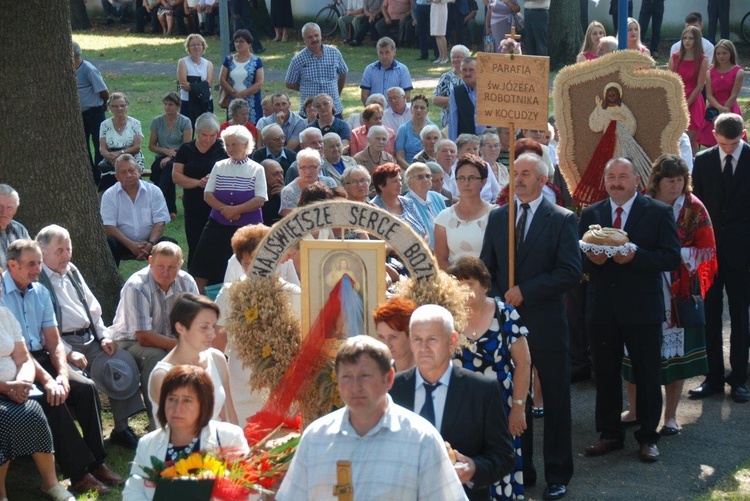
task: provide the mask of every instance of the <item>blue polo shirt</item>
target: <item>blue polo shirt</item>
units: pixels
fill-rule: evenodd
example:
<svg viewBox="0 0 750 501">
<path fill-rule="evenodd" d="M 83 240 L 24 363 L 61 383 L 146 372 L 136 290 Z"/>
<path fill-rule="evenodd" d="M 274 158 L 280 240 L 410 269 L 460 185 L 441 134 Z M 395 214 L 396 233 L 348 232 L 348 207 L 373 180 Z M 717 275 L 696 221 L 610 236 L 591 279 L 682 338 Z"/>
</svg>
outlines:
<svg viewBox="0 0 750 501">
<path fill-rule="evenodd" d="M 23 293 L 17 287 L 8 270 L 2 273 L 2 297 L 0 297 L 0 303 L 11 311 L 21 326 L 22 333 L 29 351 L 37 351 L 43 349 L 42 336 L 42 329 L 57 326 L 54 310 L 49 292 L 44 286 L 37 282 L 31 283 Z"/>
<path fill-rule="evenodd" d="M 412 81 L 408 67 L 394 59 L 390 68 L 383 68 L 379 60 L 365 67 L 360 88 L 370 90 L 370 94 L 379 93 L 385 95 L 388 89 L 392 87 L 400 87 L 405 91 L 409 91 L 413 89 Z"/>
</svg>

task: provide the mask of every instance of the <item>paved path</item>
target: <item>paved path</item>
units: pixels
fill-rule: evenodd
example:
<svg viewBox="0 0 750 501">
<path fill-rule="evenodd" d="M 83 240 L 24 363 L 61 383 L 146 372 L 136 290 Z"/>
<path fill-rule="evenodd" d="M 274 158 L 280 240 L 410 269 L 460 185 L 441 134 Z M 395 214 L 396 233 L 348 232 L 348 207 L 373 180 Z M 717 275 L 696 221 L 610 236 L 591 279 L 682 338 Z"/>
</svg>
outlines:
<svg viewBox="0 0 750 501">
<path fill-rule="evenodd" d="M 704 401 L 687 400 L 687 390 L 699 384 L 702 378 L 695 378 L 685 382 L 685 391 L 678 413 L 679 422 L 683 427 L 682 434 L 661 440 L 659 444 L 662 457 L 658 463 L 642 464 L 637 458 L 637 445 L 629 429 L 625 449 L 600 458 L 585 458 L 581 451 L 596 440 L 594 420 L 595 395 L 593 381 L 577 383 L 572 389 L 573 429 L 573 443 L 575 471 L 566 500 L 665 500 L 690 499 L 706 491 L 748 457 L 748 445 L 750 441 L 750 404 L 736 404 L 728 397 L 715 396 Z M 174 77 L 177 65 L 160 63 L 137 63 L 92 59 L 91 62 L 103 72 L 137 75 L 160 75 Z M 538 486 L 527 490 L 527 499 L 540 499 L 545 485 L 543 471 L 541 442 L 543 426 L 542 419 L 535 421 L 535 461 L 539 475 Z M 434 86 L 438 83 L 435 77 L 413 76 L 416 86 Z M 284 71 L 266 71 L 266 79 L 275 82 L 283 82 Z M 348 75 L 348 83 L 358 85 L 362 74 L 353 72 Z M 741 94 L 750 97 L 750 71 Z M 725 315 L 725 340 L 729 337 L 728 315 Z M 725 354 L 730 350 L 725 342 Z"/>
</svg>

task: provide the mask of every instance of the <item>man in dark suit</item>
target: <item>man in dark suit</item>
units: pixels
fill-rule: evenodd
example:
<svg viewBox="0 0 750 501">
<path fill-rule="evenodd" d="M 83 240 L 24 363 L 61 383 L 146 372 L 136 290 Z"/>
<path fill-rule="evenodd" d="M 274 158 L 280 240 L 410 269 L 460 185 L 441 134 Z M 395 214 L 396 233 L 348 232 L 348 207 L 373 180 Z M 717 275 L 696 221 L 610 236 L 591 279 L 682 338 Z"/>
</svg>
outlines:
<svg viewBox="0 0 750 501">
<path fill-rule="evenodd" d="M 586 253 L 583 264 L 584 271 L 589 273 L 586 318 L 589 329 L 594 370 L 596 377 L 596 429 L 601 433 L 598 441 L 584 450 L 588 456 L 599 456 L 623 448 L 625 435 L 620 419 L 622 408 L 622 389 L 621 368 L 624 344 L 632 360 L 637 396 L 637 420 L 641 428 L 634 433 L 640 445 L 639 458 L 645 462 L 655 462 L 659 456 L 657 427 L 661 419 L 662 400 L 660 377 L 662 323 L 665 319 L 662 273 L 673 270 L 680 264 L 680 244 L 671 207 L 637 192 L 639 179 L 631 162 L 623 157 L 608 161 L 604 171 L 604 184 L 609 198 L 588 207 L 581 213 L 580 230 L 581 235 L 595 224 L 605 227 L 622 228 L 636 247 L 625 255 L 619 253 L 610 258 L 603 254 Z"/>
<path fill-rule="evenodd" d="M 706 348 L 708 360 L 708 373 L 703 384 L 689 392 L 693 398 L 701 398 L 717 393 L 723 393 L 725 381 L 731 386 L 731 396 L 736 402 L 743 403 L 750 400 L 750 393 L 747 388 L 748 355 L 750 322 L 748 310 L 750 303 L 750 185 L 750 146 L 741 139 L 745 128 L 741 116 L 726 112 L 715 119 L 714 128 L 717 145 L 698 154 L 695 159 L 693 174 L 693 192 L 705 205 L 712 220 L 717 248 L 718 274 L 706 296 Z M 723 291 L 725 287 L 727 295 L 731 321 L 730 348 L 731 373 L 725 379 L 722 334 Z"/>
<path fill-rule="evenodd" d="M 481 256 L 492 277 L 491 295 L 504 297 L 506 303 L 516 308 L 529 331 L 528 341 L 533 363 L 537 370 L 542 388 L 545 409 L 544 446 L 545 478 L 548 484 L 543 495 L 544 499 L 558 499 L 564 496 L 573 471 L 571 428 L 568 327 L 564 298 L 564 293 L 577 285 L 581 277 L 581 262 L 575 214 L 548 201 L 541 193 L 547 181 L 547 166 L 537 154 L 525 153 L 514 162 L 514 186 L 519 205 L 516 215 L 516 238 L 515 285 L 509 288 L 508 271 L 508 205 L 498 208 L 490 213 Z M 533 420 L 527 416 L 527 431 L 522 435 L 525 485 L 533 484 L 536 474 L 533 464 Z"/>
<path fill-rule="evenodd" d="M 410 319 L 410 346 L 417 362 L 417 367 L 397 374 L 390 393 L 395 403 L 420 414 L 434 424 L 445 441 L 450 443 L 455 451 L 457 461 L 454 466 L 470 500 L 490 500 L 490 485 L 511 472 L 515 462 L 515 457 L 498 381 L 452 365 L 451 360 L 458 338 L 450 312 L 439 305 L 424 305 L 416 309 Z"/>
</svg>

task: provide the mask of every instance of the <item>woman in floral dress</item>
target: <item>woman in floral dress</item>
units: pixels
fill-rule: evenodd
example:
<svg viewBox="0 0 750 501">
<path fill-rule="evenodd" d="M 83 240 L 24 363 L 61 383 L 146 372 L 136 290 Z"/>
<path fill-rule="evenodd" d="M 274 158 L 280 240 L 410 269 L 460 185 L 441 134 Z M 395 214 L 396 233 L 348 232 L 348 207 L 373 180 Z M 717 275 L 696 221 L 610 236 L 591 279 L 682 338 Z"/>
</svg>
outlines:
<svg viewBox="0 0 750 501">
<path fill-rule="evenodd" d="M 456 260 L 448 269 L 448 273 L 454 276 L 473 293 L 465 300 L 469 318 L 464 334 L 468 342 L 456 356 L 453 364 L 460 364 L 463 368 L 492 377 L 496 377 L 500 383 L 510 432 L 514 438 L 513 445 L 516 457 L 514 470 L 492 486 L 492 496 L 494 500 L 524 499 L 523 478 L 523 463 L 521 453 L 521 435 L 526 428 L 525 414 L 526 400 L 529 390 L 531 359 L 526 337 L 528 333 L 519 316 L 518 312 L 499 298 L 487 297 L 491 282 L 489 271 L 480 259 L 472 256 L 464 256 Z"/>
</svg>

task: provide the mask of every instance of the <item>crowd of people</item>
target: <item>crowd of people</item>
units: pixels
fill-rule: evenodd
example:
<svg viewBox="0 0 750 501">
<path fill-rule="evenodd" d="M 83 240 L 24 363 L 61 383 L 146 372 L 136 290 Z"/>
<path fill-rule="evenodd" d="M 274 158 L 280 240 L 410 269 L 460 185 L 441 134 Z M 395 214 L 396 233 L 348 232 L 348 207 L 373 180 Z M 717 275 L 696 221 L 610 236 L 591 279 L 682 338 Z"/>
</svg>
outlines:
<svg viewBox="0 0 750 501">
<path fill-rule="evenodd" d="M 178 91 L 163 95 L 164 113 L 153 119 L 147 144 L 138 119 L 129 115 L 127 94 L 109 91 L 100 74 L 73 44 L 84 130 L 95 146 L 91 163 L 104 229 L 116 264 L 130 258 L 148 263 L 126 280 L 111 327 L 103 324 L 101 307 L 72 261 L 72 241 L 66 228 L 51 224 L 32 237 L 15 216 L 21 197 L 12 187 L 0 184 L 0 265 L 3 269 L 0 308 L 0 422 L 0 500 L 7 497 L 5 478 L 10 460 L 32 454 L 49 497 L 69 501 L 72 492 L 107 491 L 124 480 L 106 465 L 99 392 L 107 394 L 115 422 L 108 443 L 137 451 L 124 499 L 151 499 L 154 489 L 137 476 L 153 454 L 166 461 L 217 443 L 248 447 L 237 425 L 259 409 L 267 395 L 247 386 L 248 374 L 234 353 L 232 337 L 225 330 L 232 282 L 245 278 L 258 246 L 272 224 L 302 205 L 338 198 L 376 206 L 407 224 L 433 251 L 439 267 L 466 287 L 467 327 L 459 334 L 449 311 L 396 296 L 372 311 L 377 331 L 349 338 L 335 360 L 344 408 L 309 425 L 277 498 L 312 498 L 336 485 L 334 461 L 362 454 L 359 437 L 368 437 L 390 484 L 355 469 L 354 487 L 394 499 L 435 496 L 442 499 L 514 499 L 538 481 L 533 458 L 533 418 L 544 418 L 544 499 L 562 499 L 573 474 L 570 383 L 595 376 L 597 441 L 583 452 L 595 457 L 624 447 L 625 428 L 635 424 L 640 461 L 657 461 L 659 437 L 681 433 L 678 409 L 685 379 L 706 375 L 689 397 L 702 399 L 730 388 L 733 401 L 747 402 L 749 274 L 745 249 L 750 231 L 750 152 L 737 99 L 744 75 L 731 42 L 702 40 L 700 13 L 691 13 L 668 67 L 682 77 L 691 117 L 684 156 L 666 154 L 652 161 L 650 179 L 639 179 L 639 169 L 627 158 L 611 158 L 604 169 L 605 199 L 584 208 L 579 217 L 564 207 L 571 199 L 557 167 L 554 119 L 546 130 L 524 130 L 514 139 L 507 129 L 478 126 L 475 119 L 476 62 L 466 45 L 446 46 L 445 26 L 454 8 L 464 15 L 465 2 L 417 2 L 382 0 L 382 19 L 376 2 L 349 1 L 339 28 L 351 45 L 360 45 L 368 32 L 376 42 L 377 60 L 363 69 L 360 112 L 344 117 L 341 96 L 349 69 L 340 51 L 323 43 L 320 28 L 312 22 L 301 28 L 305 47 L 291 59 L 282 89 L 268 93 L 258 41 L 247 23 L 232 36 L 234 52 L 222 62 L 217 83 L 228 101 L 225 123 L 213 114 L 214 65 L 203 56 L 208 43 L 199 33 L 188 34 L 177 70 Z M 408 65 L 396 58 L 406 14 L 414 16 L 422 59 L 433 49 L 438 62 L 452 62 L 431 96 L 414 93 Z M 591 224 L 625 229 L 635 247 L 613 257 L 579 250 L 578 240 Z M 499 33 L 517 21 L 521 8 L 516 0 L 488 1 L 487 31 Z M 617 49 L 600 22 L 589 24 L 579 63 Z M 299 258 L 292 250 L 279 267 L 279 276 L 299 315 Z M 181 187 L 187 263 L 178 241 L 163 234 L 178 212 L 175 186 Z M 731 317 L 731 373 L 725 377 L 721 320 L 725 288 Z M 692 324 L 680 318 L 678 304 L 692 297 L 705 298 L 705 323 Z M 168 32 L 180 2 L 143 3 Z M 527 29 L 546 24 L 549 2 L 524 2 Z M 374 239 L 367 232 L 344 228 L 319 231 L 307 238 Z M 628 48 L 648 54 L 637 20 L 628 18 Z M 400 257 L 389 249 L 386 269 L 391 283 L 407 274 Z M 128 420 L 145 410 L 151 433 L 138 438 Z M 145 144 L 154 155 L 151 184 L 142 179 Z M 515 247 L 515 284 L 509 284 L 509 237 Z M 515 235 L 508 236 L 509 203 L 516 204 Z M 211 1 L 182 6 L 211 14 Z M 429 120 L 429 106 L 441 108 L 440 124 Z M 69 491 L 58 483 L 55 461 L 70 484 Z M 628 408 L 623 412 L 622 377 L 627 381 Z M 546 52 L 546 37 L 539 36 L 532 45 Z M 285 39 L 289 25 L 278 24 L 277 39 Z M 507 168 L 511 147 L 516 157 L 513 173 Z M 332 443 L 331 449 L 320 458 L 321 443 Z M 509 182 L 514 184 L 515 200 L 508 200 Z M 382 439 L 379 428 L 394 433 Z M 298 96 L 299 111 L 289 109 Z"/>
</svg>

